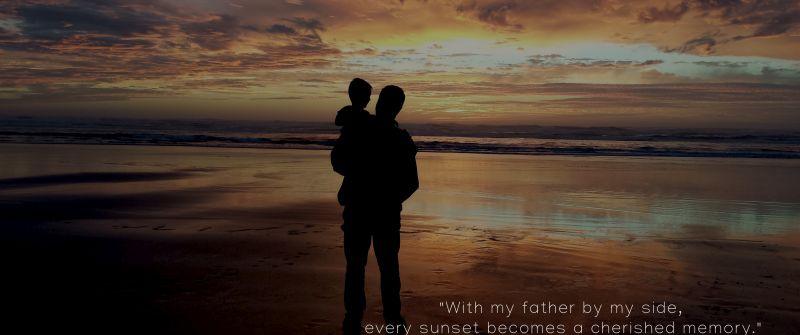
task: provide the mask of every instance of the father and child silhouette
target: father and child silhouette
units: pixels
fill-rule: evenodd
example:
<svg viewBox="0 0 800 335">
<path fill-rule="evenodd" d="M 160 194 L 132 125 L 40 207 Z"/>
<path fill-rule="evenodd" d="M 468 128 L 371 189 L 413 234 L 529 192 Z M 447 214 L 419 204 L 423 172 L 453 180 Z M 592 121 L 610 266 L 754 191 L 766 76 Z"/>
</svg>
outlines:
<svg viewBox="0 0 800 335">
<path fill-rule="evenodd" d="M 417 148 L 408 132 L 400 128 L 395 119 L 403 106 L 406 96 L 401 88 L 391 85 L 382 89 L 375 107 L 375 116 L 365 110 L 372 92 L 372 86 L 363 79 L 356 78 L 351 81 L 348 91 L 352 105 L 343 108 L 337 113 L 335 124 L 341 127 L 340 134 L 331 153 L 331 161 L 334 171 L 345 177 L 338 193 L 338 202 L 344 207 L 343 216 L 344 248 L 346 263 L 344 302 L 346 312 L 342 327 L 344 334 L 361 334 L 361 322 L 366 305 L 365 288 L 365 268 L 371 243 L 374 249 L 381 275 L 381 293 L 384 319 L 387 325 L 405 328 L 406 322 L 401 315 L 399 263 L 398 256 L 400 245 L 400 225 L 402 205 L 419 187 L 415 157 Z"/>
</svg>

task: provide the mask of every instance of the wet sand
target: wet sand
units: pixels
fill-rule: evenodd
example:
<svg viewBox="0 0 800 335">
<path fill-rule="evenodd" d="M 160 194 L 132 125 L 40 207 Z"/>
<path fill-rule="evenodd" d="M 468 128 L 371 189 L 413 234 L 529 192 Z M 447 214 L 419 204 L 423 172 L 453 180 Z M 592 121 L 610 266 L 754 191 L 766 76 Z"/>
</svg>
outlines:
<svg viewBox="0 0 800 335">
<path fill-rule="evenodd" d="M 342 313 L 343 258 L 339 208 L 334 197 L 340 178 L 329 169 L 327 151 L 172 147 L 2 144 L 0 150 L 5 162 L 0 168 L 0 243 L 2 247 L 4 302 L 13 308 L 0 327 L 11 329 L 22 326 L 30 332 L 249 334 L 337 334 Z M 763 323 L 757 334 L 786 334 L 800 332 L 800 191 L 800 162 L 789 160 L 747 159 L 526 156 L 421 153 L 419 157 L 421 189 L 404 207 L 401 255 L 404 313 L 410 323 L 533 322 L 596 322 L 580 314 L 536 316 L 448 315 L 438 304 L 443 300 L 477 301 L 488 304 L 552 301 L 559 303 L 646 303 L 666 300 L 682 307 L 680 322 L 710 322 Z M 380 323 L 377 266 L 369 258 L 367 322 Z"/>
</svg>

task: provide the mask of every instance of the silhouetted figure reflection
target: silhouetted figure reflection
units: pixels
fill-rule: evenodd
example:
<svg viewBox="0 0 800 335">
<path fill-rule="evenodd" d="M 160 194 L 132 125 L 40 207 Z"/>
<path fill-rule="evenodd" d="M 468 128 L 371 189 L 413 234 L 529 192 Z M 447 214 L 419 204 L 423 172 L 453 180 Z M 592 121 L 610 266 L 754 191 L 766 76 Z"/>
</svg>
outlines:
<svg viewBox="0 0 800 335">
<path fill-rule="evenodd" d="M 396 86 L 387 86 L 381 91 L 374 116 L 358 112 L 364 108 L 369 99 L 354 99 L 351 82 L 351 99 L 356 112 L 348 111 L 349 116 L 342 119 L 342 132 L 333 149 L 331 159 L 334 170 L 345 177 L 338 195 L 339 203 L 344 206 L 342 229 L 344 233 L 344 247 L 347 264 L 345 283 L 345 305 L 346 313 L 343 325 L 344 334 L 361 334 L 360 325 L 366 305 L 364 282 L 368 251 L 372 242 L 381 274 L 381 292 L 384 318 L 387 324 L 406 324 L 400 312 L 400 281 L 398 255 L 400 244 L 400 225 L 402 205 L 419 187 L 415 157 L 417 149 L 410 135 L 399 127 L 395 119 L 402 108 L 405 98 L 403 90 Z M 337 123 L 341 118 L 337 114 Z"/>
</svg>

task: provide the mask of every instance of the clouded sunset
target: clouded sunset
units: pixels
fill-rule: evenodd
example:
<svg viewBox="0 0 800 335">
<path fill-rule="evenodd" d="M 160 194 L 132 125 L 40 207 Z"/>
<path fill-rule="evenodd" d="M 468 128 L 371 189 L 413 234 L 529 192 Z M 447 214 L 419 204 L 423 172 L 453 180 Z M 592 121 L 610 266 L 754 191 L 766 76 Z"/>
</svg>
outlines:
<svg viewBox="0 0 800 335">
<path fill-rule="evenodd" d="M 305 121 L 329 121 L 332 107 L 346 103 L 345 85 L 352 77 L 362 76 L 379 86 L 394 83 L 413 93 L 400 120 L 417 123 L 534 124 L 584 126 L 645 126 L 798 129 L 800 104 L 800 6 L 797 1 L 572 1 L 455 0 L 445 1 L 247 1 L 197 1 L 163 0 L 110 1 L 69 0 L 61 1 L 4 1 L 0 6 L 0 107 L 5 115 L 76 115 L 80 116 L 206 118 Z"/>
<path fill-rule="evenodd" d="M 800 51 L 800 0 L 0 0 L 0 238 L 4 313 L 0 334 L 200 334 L 354 335 L 737 334 L 800 334 Z"/>
</svg>

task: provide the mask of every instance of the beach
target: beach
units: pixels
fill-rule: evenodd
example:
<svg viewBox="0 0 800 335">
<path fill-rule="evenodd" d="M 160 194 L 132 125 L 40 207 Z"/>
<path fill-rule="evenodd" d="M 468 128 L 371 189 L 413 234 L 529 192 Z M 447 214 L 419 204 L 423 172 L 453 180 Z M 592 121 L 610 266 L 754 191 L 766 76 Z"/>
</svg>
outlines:
<svg viewBox="0 0 800 335">
<path fill-rule="evenodd" d="M 680 306 L 681 317 L 608 317 L 605 321 L 675 320 L 682 323 L 748 323 L 760 334 L 800 333 L 800 212 L 800 159 L 514 155 L 421 152 L 418 156 L 420 190 L 404 204 L 400 257 L 404 314 L 411 325 L 431 324 L 504 323 L 590 323 L 602 320 L 578 313 L 491 315 L 447 314 L 440 301 L 478 301 L 484 303 L 627 303 L 639 305 L 666 301 Z M 4 300 L 12 309 L 1 327 L 29 329 L 28 333 L 59 332 L 238 334 L 338 334 L 343 311 L 342 298 L 344 275 L 340 206 L 335 201 L 341 179 L 330 167 L 328 150 L 112 145 L 0 144 L 0 198 Z M 366 323 L 381 324 L 378 268 L 371 253 L 368 265 Z"/>
</svg>

